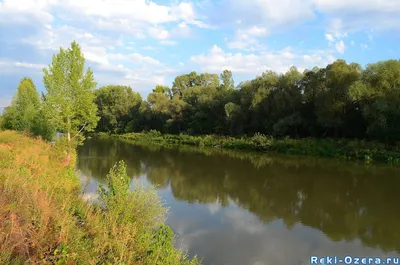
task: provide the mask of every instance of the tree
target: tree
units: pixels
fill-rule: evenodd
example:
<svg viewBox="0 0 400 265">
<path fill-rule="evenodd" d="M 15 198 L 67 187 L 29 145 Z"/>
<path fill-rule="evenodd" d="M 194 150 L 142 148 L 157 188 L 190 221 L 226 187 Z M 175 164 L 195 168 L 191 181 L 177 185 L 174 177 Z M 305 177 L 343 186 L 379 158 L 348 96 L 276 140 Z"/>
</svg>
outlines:
<svg viewBox="0 0 400 265">
<path fill-rule="evenodd" d="M 30 132 L 33 127 L 34 122 L 36 117 L 40 102 L 39 95 L 33 82 L 29 77 L 24 77 L 21 81 L 14 96 L 11 106 L 11 108 L 14 108 L 14 115 L 15 113 L 12 129 L 19 131 L 25 131 Z"/>
<path fill-rule="evenodd" d="M 169 101 L 168 110 L 169 114 L 171 118 L 167 121 L 171 127 L 175 124 L 177 125 L 177 132 L 181 133 L 181 126 L 183 119 L 183 111 L 185 107 L 186 103 L 177 96 L 174 96 L 170 102 Z"/>
<path fill-rule="evenodd" d="M 399 141 L 400 129 L 399 123 L 400 113 L 399 105 L 400 103 L 400 61 L 394 60 L 386 61 L 368 65 L 365 71 L 363 72 L 361 81 L 353 86 L 351 91 L 353 96 L 361 101 L 363 115 L 367 122 L 367 134 L 372 137 L 389 142 Z"/>
<path fill-rule="evenodd" d="M 183 92 L 187 89 L 191 87 L 199 86 L 201 82 L 200 77 L 201 76 L 198 76 L 196 72 L 190 72 L 192 73 L 181 75 L 176 77 L 173 83 L 172 89 L 172 94 L 173 96 L 177 95 L 181 98 L 183 96 Z"/>
<path fill-rule="evenodd" d="M 319 124 L 328 130 L 332 128 L 334 131 L 334 137 L 338 136 L 339 130 L 343 129 L 346 113 L 348 109 L 350 101 L 350 96 L 349 91 L 351 87 L 356 81 L 360 79 L 361 73 L 360 66 L 353 64 L 348 64 L 343 60 L 338 60 L 326 67 L 326 85 L 327 89 L 324 93 L 320 93 L 316 100 L 316 106 L 317 108 L 316 113 Z"/>
<path fill-rule="evenodd" d="M 9 106 L 5 107 L 2 115 L 1 118 L 0 128 L 3 130 L 12 130 L 15 128 L 16 124 L 16 114 L 15 107 L 13 106 Z"/>
<path fill-rule="evenodd" d="M 137 112 L 141 103 L 142 99 L 139 93 L 134 93 L 131 87 L 125 86 L 105 86 L 95 91 L 96 97 L 95 101 L 98 107 L 98 112 L 100 117 L 100 121 L 97 128 L 102 131 L 115 132 L 113 133 L 123 132 L 125 131 L 127 124 L 134 114 L 133 112 Z"/>
<path fill-rule="evenodd" d="M 151 129 L 153 129 L 161 131 L 165 128 L 166 122 L 170 116 L 169 115 L 169 105 L 170 99 L 168 95 L 166 94 L 164 90 L 156 89 L 153 92 L 148 95 L 147 100 L 148 103 L 151 110 Z"/>
<path fill-rule="evenodd" d="M 301 88 L 300 86 L 303 75 L 295 67 L 291 67 L 289 71 L 284 74 L 280 76 L 278 89 L 274 91 L 272 103 L 273 107 L 271 109 L 271 117 L 274 122 L 274 134 L 279 135 L 283 135 L 298 136 L 298 128 L 301 124 L 301 120 L 300 109 L 302 102 Z"/>
<path fill-rule="evenodd" d="M 221 88 L 224 90 L 230 90 L 234 89 L 234 80 L 232 76 L 232 72 L 228 70 L 224 70 L 222 74 L 220 76 L 220 80 L 222 81 Z"/>
<path fill-rule="evenodd" d="M 1 126 L 4 129 L 17 130 L 15 131 L 25 132 L 34 136 L 40 136 L 46 140 L 51 140 L 54 135 L 54 130 L 43 116 L 42 104 L 35 86 L 31 78 L 25 76 L 21 81 L 18 87 L 11 104 L 9 107 L 5 108 L 3 119 Z"/>
<path fill-rule="evenodd" d="M 242 129 L 239 124 L 240 124 L 241 109 L 239 105 L 238 105 L 234 103 L 230 102 L 226 104 L 225 104 L 224 108 L 227 121 L 229 129 L 231 135 L 238 134 L 242 133 L 241 129 Z"/>
<path fill-rule="evenodd" d="M 160 85 L 156 85 L 155 89 L 153 89 L 153 93 L 161 93 L 165 94 L 171 98 L 172 98 L 172 90 L 167 86 Z"/>
<path fill-rule="evenodd" d="M 83 139 L 83 131 L 92 131 L 96 126 L 99 119 L 96 115 L 97 111 L 97 107 L 94 101 L 95 97 L 94 90 L 97 84 L 94 80 L 93 73 L 89 67 L 85 73 L 85 59 L 79 45 L 74 41 L 68 49 L 61 48 L 58 54 L 53 56 L 52 63 L 47 69 L 43 69 L 44 74 L 43 81 L 47 92 L 46 96 L 45 107 L 50 123 L 57 129 L 67 134 L 68 148 L 68 156 L 71 151 L 71 143 L 74 139 L 78 145 Z"/>
<path fill-rule="evenodd" d="M 252 80 L 242 82 L 235 88 L 231 71 L 225 70 L 220 74 L 190 72 L 176 77 L 171 87 L 157 85 L 145 100 L 131 108 L 130 115 L 117 118 L 120 109 L 127 110 L 125 103 L 131 104 L 127 95 L 120 95 L 121 99 L 111 104 L 113 108 L 108 109 L 99 103 L 102 119 L 109 116 L 112 123 L 124 126 L 130 131 L 155 130 L 166 133 L 211 134 L 252 135 L 258 132 L 279 137 L 315 137 L 319 138 L 332 137 L 353 138 L 378 140 L 388 142 L 396 142 L 400 140 L 400 81 L 400 60 L 390 60 L 368 65 L 365 71 L 359 64 L 338 60 L 324 68 L 315 67 L 302 73 L 295 67 L 291 67 L 287 72 L 282 74 L 272 71 L 266 71 Z M 7 109 L 7 112 L 12 113 L 14 109 Z"/>
</svg>

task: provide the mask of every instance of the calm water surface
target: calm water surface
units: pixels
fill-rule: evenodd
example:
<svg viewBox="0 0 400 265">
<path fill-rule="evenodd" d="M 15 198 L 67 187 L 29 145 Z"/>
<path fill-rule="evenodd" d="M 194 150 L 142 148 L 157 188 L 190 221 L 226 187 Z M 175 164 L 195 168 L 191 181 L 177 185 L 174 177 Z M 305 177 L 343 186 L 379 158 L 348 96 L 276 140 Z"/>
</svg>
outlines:
<svg viewBox="0 0 400 265">
<path fill-rule="evenodd" d="M 310 255 L 365 256 L 400 256 L 400 169 L 372 166 L 333 160 L 280 156 L 222 150 L 200 149 L 185 147 L 176 148 L 136 145 L 117 139 L 90 139 L 78 151 L 78 166 L 84 179 L 89 180 L 86 190 L 87 197 L 95 193 L 98 182 L 102 182 L 112 165 L 120 160 L 126 161 L 128 174 L 134 179 L 159 186 L 158 191 L 170 209 L 167 222 L 178 236 L 176 246 L 203 257 L 204 265 L 279 265 L 310 264 Z"/>
</svg>

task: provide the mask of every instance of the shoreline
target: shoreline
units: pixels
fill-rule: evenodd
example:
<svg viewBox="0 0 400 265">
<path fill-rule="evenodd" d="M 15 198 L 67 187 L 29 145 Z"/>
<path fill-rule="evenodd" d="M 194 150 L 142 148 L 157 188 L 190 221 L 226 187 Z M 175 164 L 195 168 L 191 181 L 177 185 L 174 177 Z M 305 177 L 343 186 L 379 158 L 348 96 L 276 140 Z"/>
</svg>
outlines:
<svg viewBox="0 0 400 265">
<path fill-rule="evenodd" d="M 361 140 L 352 140 L 342 139 L 338 140 L 330 139 L 289 139 L 291 138 L 275 139 L 273 137 L 257 134 L 252 137 L 231 137 L 211 135 L 194 136 L 183 134 L 178 135 L 168 134 L 162 134 L 156 131 L 151 131 L 147 133 L 110 134 L 101 132 L 93 135 L 102 137 L 103 136 L 128 140 L 135 142 L 146 142 L 154 144 L 167 145 L 186 145 L 200 147 L 209 147 L 234 150 L 256 151 L 261 153 L 282 154 L 301 156 L 328 158 L 337 158 L 346 160 L 359 161 L 367 163 L 377 163 L 391 165 L 400 165 L 400 148 L 394 146 L 390 147 L 381 143 L 373 142 L 368 142 Z"/>
</svg>

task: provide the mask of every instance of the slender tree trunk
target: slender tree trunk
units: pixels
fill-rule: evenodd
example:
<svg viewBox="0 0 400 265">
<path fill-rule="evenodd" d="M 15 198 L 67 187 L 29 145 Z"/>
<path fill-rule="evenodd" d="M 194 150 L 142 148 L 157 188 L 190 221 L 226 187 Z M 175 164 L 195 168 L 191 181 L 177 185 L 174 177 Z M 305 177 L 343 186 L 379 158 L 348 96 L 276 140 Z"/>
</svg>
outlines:
<svg viewBox="0 0 400 265">
<path fill-rule="evenodd" d="M 70 145 L 71 141 L 71 137 L 69 129 L 67 133 L 68 145 L 68 152 L 70 152 L 70 148 L 71 144 Z"/>
<path fill-rule="evenodd" d="M 70 119 L 68 119 L 68 123 L 67 136 L 68 145 L 67 148 L 67 153 L 64 163 L 65 166 L 68 166 L 70 164 L 71 156 L 71 141 L 70 124 Z"/>
</svg>

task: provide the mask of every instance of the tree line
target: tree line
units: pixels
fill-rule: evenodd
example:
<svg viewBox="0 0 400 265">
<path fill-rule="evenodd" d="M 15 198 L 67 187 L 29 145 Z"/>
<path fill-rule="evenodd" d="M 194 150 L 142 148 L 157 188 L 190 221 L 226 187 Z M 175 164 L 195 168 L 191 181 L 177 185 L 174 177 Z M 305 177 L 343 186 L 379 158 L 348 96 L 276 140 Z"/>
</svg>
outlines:
<svg viewBox="0 0 400 265">
<path fill-rule="evenodd" d="M 201 73 L 193 72 L 175 77 L 171 87 L 157 85 L 145 100 L 129 86 L 111 85 L 95 89 L 97 85 L 90 67 L 85 70 L 85 60 L 78 44 L 74 41 L 68 49 L 60 49 L 59 53 L 53 56 L 52 64 L 44 70 L 43 80 L 46 91 L 40 97 L 30 77 L 22 79 L 11 105 L 5 109 L 1 122 L 1 128 L 29 132 L 50 140 L 55 130 L 66 132 L 69 142 L 83 140 L 83 132 L 94 130 L 98 132 L 123 133 L 155 130 L 165 133 L 184 133 L 194 135 L 212 134 L 236 136 L 241 135 L 253 135 L 258 133 L 281 137 L 306 138 L 352 138 L 374 140 L 390 143 L 399 141 L 400 133 L 400 60 L 388 60 L 370 64 L 363 68 L 358 63 L 348 63 L 344 60 L 338 60 L 324 68 L 315 67 L 311 70 L 300 71 L 295 67 L 291 67 L 286 73 L 280 74 L 273 71 L 266 71 L 252 80 L 242 82 L 236 86 L 231 71 L 225 69 L 221 74 Z"/>
<path fill-rule="evenodd" d="M 367 65 L 364 70 L 359 64 L 338 60 L 324 68 L 315 68 L 301 72 L 295 66 L 282 75 L 269 70 L 252 80 L 243 82 L 235 87 L 231 71 L 226 70 L 221 74 L 200 73 L 193 72 L 176 77 L 171 87 L 157 85 L 145 100 L 128 86 L 106 86 L 96 90 L 96 102 L 100 119 L 96 129 L 100 132 L 121 133 L 155 130 L 165 133 L 185 133 L 195 135 L 212 134 L 238 136 L 259 133 L 282 137 L 286 136 L 300 138 L 306 137 L 321 138 L 329 137 L 340 138 L 353 138 L 383 141 L 388 143 L 398 141 L 400 136 L 400 60 L 389 60 Z"/>
</svg>

